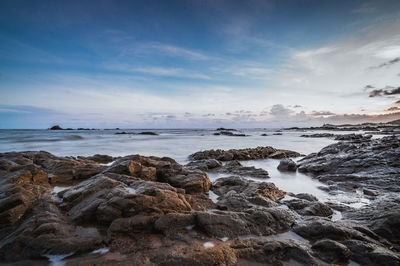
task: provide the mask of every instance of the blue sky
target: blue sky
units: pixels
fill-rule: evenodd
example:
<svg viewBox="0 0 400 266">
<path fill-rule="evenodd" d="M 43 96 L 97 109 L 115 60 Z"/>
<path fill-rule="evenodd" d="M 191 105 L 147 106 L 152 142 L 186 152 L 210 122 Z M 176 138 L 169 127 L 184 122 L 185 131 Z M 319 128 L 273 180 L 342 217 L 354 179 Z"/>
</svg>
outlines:
<svg viewBox="0 0 400 266">
<path fill-rule="evenodd" d="M 397 118 L 400 109 L 399 94 L 395 93 L 400 84 L 400 35 L 400 1 L 139 1 L 2 1 L 0 3 L 0 128 L 46 128 L 56 123 L 68 127 L 211 127 L 225 125 L 241 127 L 319 124 L 325 122 L 364 122 Z M 389 93 L 375 93 L 376 97 L 369 97 L 376 89 Z"/>
</svg>

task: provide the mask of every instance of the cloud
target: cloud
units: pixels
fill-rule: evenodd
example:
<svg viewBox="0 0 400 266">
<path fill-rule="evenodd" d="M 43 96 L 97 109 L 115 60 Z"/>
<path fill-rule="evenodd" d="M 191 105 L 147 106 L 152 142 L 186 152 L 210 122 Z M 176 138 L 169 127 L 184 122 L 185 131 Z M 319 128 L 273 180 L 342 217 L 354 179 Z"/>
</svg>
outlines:
<svg viewBox="0 0 400 266">
<path fill-rule="evenodd" d="M 311 115 L 314 116 L 329 116 L 334 115 L 336 114 L 329 111 L 312 111 Z"/>
<path fill-rule="evenodd" d="M 280 118 L 285 117 L 289 117 L 293 112 L 294 111 L 290 109 L 285 107 L 281 104 L 277 104 L 272 106 L 270 111 L 269 113 L 273 116 Z"/>
<path fill-rule="evenodd" d="M 400 62 L 400 57 L 397 57 L 393 59 L 383 63 L 377 66 L 373 67 L 371 67 L 372 69 L 377 68 L 387 67 L 397 63 Z"/>
<path fill-rule="evenodd" d="M 366 98 L 359 88 L 363 88 L 369 91 L 375 88 L 383 88 L 388 84 L 396 84 L 400 83 L 399 70 L 395 67 L 386 67 L 370 69 L 370 66 L 380 65 L 384 62 L 395 64 L 400 64 L 394 59 L 400 56 L 400 34 L 398 30 L 400 26 L 400 20 L 388 18 L 371 26 L 364 28 L 359 31 L 353 31 L 351 36 L 344 36 L 340 39 L 329 42 L 322 46 L 317 46 L 306 49 L 290 49 L 291 54 L 282 68 L 275 70 L 270 86 L 276 89 L 276 97 L 283 99 L 295 98 L 297 102 L 306 107 L 318 110 L 329 110 L 334 113 L 353 113 L 367 106 L 370 113 L 382 111 L 382 103 L 379 99 Z M 288 101 L 280 100 L 283 104 L 288 105 L 293 104 Z"/>
<path fill-rule="evenodd" d="M 200 79 L 207 80 L 211 79 L 209 76 L 199 72 L 180 68 L 156 67 L 158 66 L 142 67 L 138 67 L 132 66 L 128 64 L 110 64 L 103 67 L 109 70 L 127 73 L 144 74 L 148 75 L 164 77 L 186 78 L 189 79 Z"/>
<path fill-rule="evenodd" d="M 389 86 L 387 86 L 383 89 L 377 89 L 373 90 L 369 93 L 369 97 L 387 96 L 393 95 L 400 94 L 400 87 L 394 88 L 396 87 Z"/>
</svg>

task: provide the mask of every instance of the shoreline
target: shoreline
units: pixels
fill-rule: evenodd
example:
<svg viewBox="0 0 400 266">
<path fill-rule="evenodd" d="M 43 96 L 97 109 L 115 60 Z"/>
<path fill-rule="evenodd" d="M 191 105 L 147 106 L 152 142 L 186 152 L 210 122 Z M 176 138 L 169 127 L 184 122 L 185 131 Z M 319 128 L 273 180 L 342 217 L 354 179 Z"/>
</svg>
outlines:
<svg viewBox="0 0 400 266">
<path fill-rule="evenodd" d="M 134 155 L 116 158 L 105 155 L 86 157 L 58 157 L 46 152 L 13 152 L 0 154 L 2 203 L 0 208 L 4 228 L 1 232 L 0 257 L 7 262 L 28 260 L 35 263 L 45 263 L 45 258 L 50 256 L 66 264 L 85 264 L 96 263 L 111 264 L 129 262 L 145 265 L 176 263 L 199 265 L 214 264 L 239 265 L 250 263 L 280 264 L 295 261 L 301 264 L 350 263 L 385 265 L 395 265 L 400 262 L 399 236 L 396 227 L 396 215 L 399 205 L 392 204 L 400 200 L 396 193 L 400 190 L 397 174 L 400 170 L 397 163 L 400 138 L 393 136 L 380 139 L 350 138 L 328 146 L 316 154 L 310 154 L 296 163 L 287 158 L 301 155 L 294 152 L 270 147 L 223 151 L 203 151 L 190 156 L 191 161 L 184 167 L 171 158 Z M 334 195 L 340 192 L 358 194 L 371 201 L 360 209 L 338 202 L 324 202 L 312 195 L 287 193 L 269 181 L 270 171 L 244 164 L 248 160 L 263 160 L 273 158 L 285 161 L 281 171 L 310 172 L 314 178 L 326 184 L 326 193 Z M 212 181 L 207 174 L 212 172 L 228 175 Z M 357 165 L 357 157 L 362 158 L 369 154 L 368 164 Z M 384 216 L 376 206 L 391 206 Z M 380 162 L 370 167 L 370 162 L 385 160 L 385 169 Z M 370 175 L 379 170 L 379 180 Z M 366 247 L 374 247 L 374 252 L 367 251 Z M 346 164 L 350 157 L 354 164 Z M 252 176 L 259 182 L 246 178 Z"/>
</svg>

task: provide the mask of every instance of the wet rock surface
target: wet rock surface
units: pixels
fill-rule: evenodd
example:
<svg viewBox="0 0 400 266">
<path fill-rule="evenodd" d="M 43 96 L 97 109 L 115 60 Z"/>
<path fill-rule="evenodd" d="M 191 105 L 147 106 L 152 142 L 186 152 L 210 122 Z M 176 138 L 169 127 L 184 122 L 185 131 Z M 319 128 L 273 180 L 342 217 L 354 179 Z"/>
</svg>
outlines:
<svg viewBox="0 0 400 266">
<path fill-rule="evenodd" d="M 354 223 L 351 227 L 356 231 L 349 230 L 348 225 L 334 223 L 322 220 L 310 222 L 306 227 L 296 227 L 294 231 L 306 238 L 318 239 L 327 238 L 338 241 L 352 251 L 351 259 L 366 265 L 395 265 L 400 263 L 399 251 L 400 227 L 400 197 L 398 193 L 400 189 L 400 138 L 396 136 L 389 136 L 378 139 L 372 139 L 368 137 L 359 138 L 349 134 L 346 140 L 326 147 L 319 152 L 305 157 L 299 164 L 299 171 L 308 172 L 321 181 L 329 185 L 328 193 L 334 194 L 340 191 L 349 191 L 353 193 L 359 193 L 360 197 L 367 199 L 369 203 L 357 208 L 352 207 L 329 205 L 333 208 L 341 211 L 344 221 L 350 221 Z"/>
</svg>

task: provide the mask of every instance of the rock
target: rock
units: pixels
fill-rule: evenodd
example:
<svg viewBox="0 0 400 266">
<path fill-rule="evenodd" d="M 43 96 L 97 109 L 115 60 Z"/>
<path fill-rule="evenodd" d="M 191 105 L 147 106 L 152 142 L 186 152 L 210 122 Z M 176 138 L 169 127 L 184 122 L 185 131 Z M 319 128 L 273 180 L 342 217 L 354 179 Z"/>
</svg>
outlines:
<svg viewBox="0 0 400 266">
<path fill-rule="evenodd" d="M 248 135 L 241 133 L 235 133 L 228 131 L 221 131 L 217 133 L 214 133 L 214 135 L 219 135 L 232 136 L 236 136 L 243 137 L 248 136 Z"/>
<path fill-rule="evenodd" d="M 287 242 L 270 239 L 263 239 L 252 238 L 248 239 L 238 239 L 233 242 L 230 247 L 235 251 L 237 257 L 239 258 L 243 265 L 287 265 L 284 263 L 289 262 L 294 265 L 321 265 L 316 259 L 312 257 L 311 252 L 308 248 L 303 245 L 298 244 L 292 241 L 287 241 Z"/>
<path fill-rule="evenodd" d="M 265 199 L 275 201 L 281 199 L 285 196 L 285 192 L 281 190 L 272 183 L 264 182 L 257 182 L 235 176 L 231 176 L 233 177 L 219 178 L 213 185 L 213 191 L 217 194 L 223 197 L 229 196 L 228 192 L 233 191 L 237 193 L 242 194 L 247 198 L 253 198 L 259 196 Z"/>
<path fill-rule="evenodd" d="M 327 217 L 332 215 L 333 214 L 333 210 L 328 206 L 318 201 L 310 201 L 302 199 L 297 199 L 293 200 L 285 201 L 285 204 L 290 208 L 294 210 L 298 213 L 302 215 L 309 216 L 316 216 Z"/>
<path fill-rule="evenodd" d="M 236 160 L 235 161 L 231 161 L 227 163 L 223 166 L 217 169 L 217 172 L 224 173 L 226 173 L 234 175 L 245 176 L 249 176 L 259 178 L 269 178 L 269 174 L 266 170 L 252 166 L 242 166 L 240 162 Z"/>
<path fill-rule="evenodd" d="M 234 129 L 219 127 L 221 128 L 218 128 L 215 130 L 220 131 L 236 131 L 238 130 Z"/>
<path fill-rule="evenodd" d="M 85 160 L 90 160 L 95 162 L 98 163 L 106 164 L 111 162 L 115 159 L 111 156 L 107 155 L 95 154 L 96 155 L 86 157 L 80 156 L 78 156 L 78 159 Z"/>
<path fill-rule="evenodd" d="M 264 133 L 262 134 L 260 135 L 262 136 L 267 136 L 269 135 Z"/>
<path fill-rule="evenodd" d="M 328 138 L 336 136 L 334 135 L 336 134 L 326 133 L 318 133 L 314 134 L 305 134 L 300 136 L 300 137 L 313 138 L 322 138 L 326 137 Z"/>
<path fill-rule="evenodd" d="M 378 195 L 377 193 L 371 190 L 367 189 L 363 189 L 363 192 L 365 195 L 372 196 L 374 197 Z"/>
<path fill-rule="evenodd" d="M 287 157 L 296 153 L 267 147 L 253 149 L 205 151 L 197 154 L 201 159 L 192 162 L 184 167 L 169 157 L 162 157 L 133 155 L 117 158 L 100 155 L 85 157 L 58 157 L 46 152 L 22 152 L 0 153 L 0 261 L 8 264 L 41 263 L 44 255 L 75 254 L 63 260 L 66 264 L 77 265 L 109 264 L 164 265 L 178 264 L 187 265 L 248 265 L 259 264 L 282 265 L 286 263 L 313 265 L 321 264 L 321 259 L 329 263 L 348 263 L 348 258 L 361 264 L 372 265 L 397 265 L 399 261 L 399 215 L 400 197 L 393 190 L 381 190 L 376 182 L 363 182 L 377 177 L 367 177 L 371 170 L 381 170 L 380 175 L 386 178 L 384 184 L 395 186 L 396 161 L 389 158 L 386 171 L 380 163 L 370 168 L 356 160 L 353 166 L 346 165 L 347 161 L 340 161 L 344 152 L 358 158 L 358 152 L 351 149 L 366 150 L 371 143 L 377 144 L 370 152 L 376 153 L 377 158 L 396 157 L 396 140 L 389 139 L 381 141 L 369 140 L 365 142 L 340 142 L 338 146 L 328 147 L 319 154 L 307 156 L 307 160 L 313 160 L 317 156 L 326 156 L 326 162 L 332 159 L 342 163 L 342 168 L 367 169 L 362 173 L 347 174 L 331 173 L 324 165 L 314 164 L 325 172 L 317 177 L 322 181 L 331 183 L 329 188 L 338 189 L 337 183 L 346 182 L 351 188 L 359 182 L 359 187 L 379 192 L 379 197 L 371 198 L 371 205 L 358 210 L 331 205 L 343 209 L 343 220 L 335 222 L 320 216 L 329 216 L 333 211 L 310 194 L 290 194 L 294 199 L 282 200 L 286 193 L 271 183 L 253 181 L 237 176 L 219 178 L 212 184 L 204 170 L 224 171 L 241 175 L 269 175 L 265 170 L 244 166 L 237 160 L 255 158 Z M 211 188 L 219 200 L 215 204 L 208 193 Z M 100 248 L 110 249 L 105 253 L 91 253 Z M 311 240 L 312 245 L 300 237 Z M 65 186 L 62 190 L 54 185 Z M 335 151 L 341 152 L 337 159 Z M 111 161 L 112 165 L 101 165 Z M 223 165 L 220 161 L 230 161 Z"/>
<path fill-rule="evenodd" d="M 299 153 L 293 151 L 285 150 L 281 150 L 275 149 L 271 147 L 256 147 L 258 148 L 244 149 L 233 149 L 225 151 L 226 150 L 209 150 L 197 152 L 189 156 L 189 160 L 215 159 L 221 161 L 244 160 L 249 160 L 271 158 L 281 158 L 296 157 L 300 155 Z"/>
<path fill-rule="evenodd" d="M 140 132 L 137 134 L 142 135 L 157 135 L 159 134 L 154 132 L 148 131 L 143 131 L 145 132 Z"/>
<path fill-rule="evenodd" d="M 63 130 L 63 128 L 62 128 L 58 125 L 54 125 L 56 126 L 53 126 L 49 129 L 52 130 Z"/>
<path fill-rule="evenodd" d="M 389 265 L 400 265 L 400 256 L 397 251 L 396 253 L 375 243 L 368 243 L 355 239 L 347 240 L 342 243 L 348 247 L 351 252 L 351 259 L 363 265 L 380 265 L 384 266 Z"/>
<path fill-rule="evenodd" d="M 338 242 L 331 240 L 320 240 L 315 243 L 312 246 L 313 251 L 315 251 L 318 257 L 327 262 L 332 263 L 347 263 L 351 256 L 351 253 L 349 249 L 344 245 Z"/>
<path fill-rule="evenodd" d="M 164 233 L 165 234 L 175 234 L 177 231 L 182 230 L 188 230 L 185 228 L 195 225 L 196 221 L 195 220 L 195 214 L 189 213 L 183 213 L 185 214 L 177 213 L 169 213 L 163 216 L 162 216 L 155 221 L 155 229 L 160 231 Z"/>
<path fill-rule="evenodd" d="M 372 138 L 372 135 L 355 134 L 353 133 L 354 134 L 336 135 L 337 136 L 333 139 L 341 141 L 345 141 L 360 142 L 367 141 Z"/>
<path fill-rule="evenodd" d="M 400 252 L 400 197 L 396 192 L 392 194 L 387 194 L 386 196 L 374 201 L 359 211 L 349 211 L 345 212 L 346 218 L 356 221 L 358 224 L 366 226 L 372 230 L 375 233 L 391 242 L 394 247 Z"/>
<path fill-rule="evenodd" d="M 187 173 L 188 172 L 182 172 L 184 173 L 174 176 L 172 176 L 167 179 L 170 184 L 176 187 L 183 188 L 186 192 L 190 194 L 207 192 L 210 188 L 211 184 L 207 174 L 201 171 L 193 172 L 195 171 Z"/>
<path fill-rule="evenodd" d="M 187 168 L 198 169 L 204 171 L 206 171 L 217 168 L 222 166 L 222 163 L 219 161 L 215 159 L 202 159 L 204 160 L 193 161 L 189 162 L 186 166 Z"/>
<path fill-rule="evenodd" d="M 318 201 L 317 197 L 316 197 L 313 195 L 306 193 L 298 193 L 300 194 L 295 194 L 294 197 L 301 199 L 307 200 L 308 201 Z"/>
<path fill-rule="evenodd" d="M 243 212 L 220 211 L 210 212 L 196 212 L 196 227 L 205 232 L 212 237 L 217 237 L 221 238 L 225 237 L 232 238 L 239 236 L 254 234 L 252 235 L 270 235 L 277 232 L 290 229 L 294 222 L 294 219 L 285 210 L 274 208 L 266 209 Z"/>
<path fill-rule="evenodd" d="M 336 183 L 340 187 L 347 188 L 350 183 L 358 186 L 361 185 L 366 189 L 376 190 L 390 192 L 400 192 L 400 180 L 397 178 L 400 174 L 400 137 L 391 136 L 378 139 L 369 139 L 361 143 L 347 142 L 341 142 L 327 146 L 318 153 L 308 155 L 300 161 L 298 169 L 301 172 L 307 172 L 312 174 L 317 177 L 320 181 L 325 182 L 331 181 Z"/>
<path fill-rule="evenodd" d="M 108 234 L 120 234 L 135 233 L 152 232 L 154 229 L 154 223 L 157 219 L 159 217 L 155 216 L 143 215 L 139 214 L 131 217 L 125 218 L 120 218 L 116 219 L 113 221 L 108 229 Z"/>
<path fill-rule="evenodd" d="M 295 172 L 297 168 L 297 167 L 296 163 L 292 160 L 288 158 L 286 158 L 281 160 L 277 168 L 278 170 L 283 171 Z"/>
</svg>

